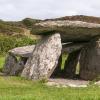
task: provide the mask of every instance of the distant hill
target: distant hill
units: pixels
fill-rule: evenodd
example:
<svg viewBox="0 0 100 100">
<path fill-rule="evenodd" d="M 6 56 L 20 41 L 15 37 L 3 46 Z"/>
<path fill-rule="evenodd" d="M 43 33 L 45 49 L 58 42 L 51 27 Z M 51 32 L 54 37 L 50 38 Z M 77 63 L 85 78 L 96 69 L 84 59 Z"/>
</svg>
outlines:
<svg viewBox="0 0 100 100">
<path fill-rule="evenodd" d="M 42 21 L 40 20 L 28 18 L 26 18 L 21 21 L 6 21 L 0 20 L 0 34 L 5 35 L 12 35 L 17 33 L 19 34 L 22 33 L 20 34 L 24 33 L 25 28 L 26 29 L 31 30 L 31 29 L 35 23 Z"/>
<path fill-rule="evenodd" d="M 12 25 L 12 22 L 7 22 L 0 20 L 0 34 L 5 35 L 12 35 L 14 33 L 20 33 L 24 31 L 19 27 L 15 25 Z"/>
<path fill-rule="evenodd" d="M 92 23 L 96 23 L 100 24 L 100 17 L 88 16 L 81 15 L 78 15 L 74 16 L 67 16 L 59 18 L 51 19 L 45 19 L 48 20 L 55 20 L 53 21 L 58 20 L 65 20 L 76 21 L 80 21 Z"/>
<path fill-rule="evenodd" d="M 33 27 L 34 29 L 34 24 L 38 23 L 42 21 L 52 20 L 56 21 L 57 20 L 64 20 L 77 21 L 81 21 L 93 23 L 97 23 L 100 24 L 100 17 L 87 16 L 81 15 L 77 15 L 75 16 L 67 16 L 53 19 L 49 19 L 41 20 L 29 18 L 26 18 L 21 21 L 6 21 L 0 20 L 0 34 L 3 35 L 7 35 L 22 34 L 22 36 L 25 32 L 25 34 L 29 34 L 29 31 L 30 33 Z M 33 31 L 32 33 L 34 33 Z"/>
<path fill-rule="evenodd" d="M 34 24 L 35 24 L 42 21 L 43 20 L 34 19 L 28 18 L 26 18 L 20 22 L 27 28 L 32 28 Z"/>
</svg>

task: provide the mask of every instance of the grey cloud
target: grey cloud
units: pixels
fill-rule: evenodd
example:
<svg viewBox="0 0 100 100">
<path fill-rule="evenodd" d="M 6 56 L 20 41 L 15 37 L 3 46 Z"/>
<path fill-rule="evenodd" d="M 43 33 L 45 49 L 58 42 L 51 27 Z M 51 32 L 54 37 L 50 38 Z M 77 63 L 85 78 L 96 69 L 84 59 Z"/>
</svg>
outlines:
<svg viewBox="0 0 100 100">
<path fill-rule="evenodd" d="M 51 18 L 70 15 L 83 15 L 81 14 L 95 16 L 100 16 L 100 10 L 99 12 L 100 6 L 100 0 L 0 0 L 0 19 L 9 20 L 20 20 L 26 17 L 38 18 L 43 19 L 47 18 Z"/>
</svg>

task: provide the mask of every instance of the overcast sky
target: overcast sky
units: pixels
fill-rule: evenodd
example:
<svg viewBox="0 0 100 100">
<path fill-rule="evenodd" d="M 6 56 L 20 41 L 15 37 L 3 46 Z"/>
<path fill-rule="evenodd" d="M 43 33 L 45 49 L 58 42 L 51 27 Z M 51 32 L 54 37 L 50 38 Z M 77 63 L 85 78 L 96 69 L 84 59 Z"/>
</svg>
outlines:
<svg viewBox="0 0 100 100">
<path fill-rule="evenodd" d="M 40 19 L 51 18 L 64 16 L 77 15 L 82 15 L 99 16 L 100 18 L 100 0 L 0 0 L 0 19 L 7 20 L 20 20 L 27 17 Z"/>
</svg>

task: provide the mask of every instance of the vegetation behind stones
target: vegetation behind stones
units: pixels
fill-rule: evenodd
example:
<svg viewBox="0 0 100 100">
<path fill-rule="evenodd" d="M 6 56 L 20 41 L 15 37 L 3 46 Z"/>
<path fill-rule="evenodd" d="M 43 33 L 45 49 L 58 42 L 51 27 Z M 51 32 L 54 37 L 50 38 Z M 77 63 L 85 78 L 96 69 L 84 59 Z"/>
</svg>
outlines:
<svg viewBox="0 0 100 100">
<path fill-rule="evenodd" d="M 15 36 L 16 37 L 12 36 L 0 36 L 0 55 L 1 55 L 8 52 L 8 50 L 9 50 L 13 48 L 23 46 L 36 44 L 37 42 L 37 40 L 33 40 L 29 38 L 24 36 L 20 37 L 19 38 Z"/>
</svg>

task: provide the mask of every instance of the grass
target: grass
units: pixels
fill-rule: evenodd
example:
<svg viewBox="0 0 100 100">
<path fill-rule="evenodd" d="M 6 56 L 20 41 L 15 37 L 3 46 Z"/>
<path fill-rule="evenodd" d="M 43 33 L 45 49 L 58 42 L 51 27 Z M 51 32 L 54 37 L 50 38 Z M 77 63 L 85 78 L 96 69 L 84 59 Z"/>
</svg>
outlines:
<svg viewBox="0 0 100 100">
<path fill-rule="evenodd" d="M 23 46 L 31 45 L 35 44 L 40 40 L 35 40 L 28 38 L 30 37 L 24 36 L 19 36 L 21 35 L 15 36 L 6 36 L 0 35 L 0 55 L 2 55 L 2 53 L 6 53 L 13 48 Z"/>
<path fill-rule="evenodd" d="M 0 56 L 0 71 L 2 69 L 4 62 L 5 59 L 4 56 Z"/>
<path fill-rule="evenodd" d="M 63 71 L 65 63 L 65 62 L 68 56 L 68 54 L 63 54 L 62 57 L 62 63 L 61 68 Z"/>
<path fill-rule="evenodd" d="M 35 82 L 28 80 L 22 79 L 24 78 L 14 77 L 0 77 L 0 100 L 100 100 L 100 88 L 95 86 L 91 86 L 87 88 L 73 88 L 67 87 L 69 88 L 64 88 L 48 87 L 43 84 L 44 83 L 39 82 Z"/>
<path fill-rule="evenodd" d="M 65 88 L 49 87 L 44 85 L 43 82 L 37 81 L 39 82 L 23 79 L 25 78 L 6 76 L 0 76 L 0 100 L 100 100 L 100 87 L 95 86 L 91 86 L 93 85 L 86 87 L 88 88 L 69 88 L 71 87 Z M 2 55 L 0 58 L 0 66 L 2 66 L 4 61 L 4 57 Z"/>
</svg>

